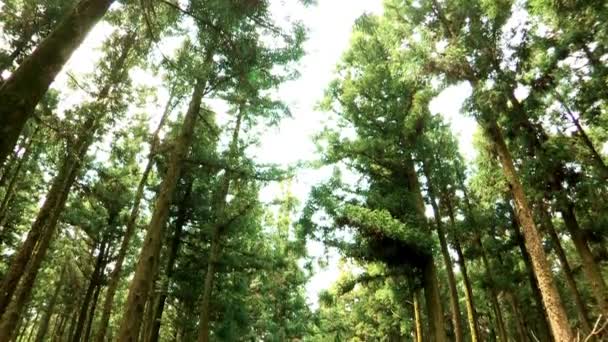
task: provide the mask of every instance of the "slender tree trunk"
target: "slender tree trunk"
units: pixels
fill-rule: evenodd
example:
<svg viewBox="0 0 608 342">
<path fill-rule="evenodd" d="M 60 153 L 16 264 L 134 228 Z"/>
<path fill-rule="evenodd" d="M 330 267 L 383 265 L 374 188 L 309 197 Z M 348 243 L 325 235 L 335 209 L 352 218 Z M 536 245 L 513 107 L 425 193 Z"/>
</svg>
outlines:
<svg viewBox="0 0 608 342">
<path fill-rule="evenodd" d="M 47 91 L 50 85 L 73 53 L 81 44 L 90 30 L 105 14 L 114 0 L 81 0 L 68 16 L 58 24 L 52 33 L 42 41 L 35 50 L 0 87 L 0 166 L 2 166 L 8 154 L 12 151 L 25 124 L 32 114 L 36 105 Z"/>
<path fill-rule="evenodd" d="M 56 341 L 61 338 L 67 319 L 66 318 L 67 316 L 63 313 L 58 313 L 59 317 L 55 319 L 55 324 L 50 337 L 50 341 Z"/>
<path fill-rule="evenodd" d="M 24 34 L 20 37 L 13 50 L 6 60 L 0 64 L 0 75 L 2 74 L 3 71 L 7 71 L 11 69 L 15 61 L 24 51 L 30 42 L 34 33 L 32 29 L 27 29 Z M 0 85 L 2 84 L 1 79 L 1 75 L 0 77 Z"/>
<path fill-rule="evenodd" d="M 87 289 L 82 303 L 80 308 L 75 330 L 71 338 L 72 342 L 79 342 L 81 339 L 84 327 L 87 320 L 87 315 L 90 305 L 92 299 L 103 272 L 105 255 L 107 252 L 109 235 L 106 234 L 101 242 L 97 256 L 94 269 L 91 275 Z"/>
<path fill-rule="evenodd" d="M 577 130 L 577 132 L 583 143 L 588 149 L 597 168 L 600 175 L 603 180 L 608 180 L 608 167 L 605 162 L 603 158 L 596 148 L 593 142 L 584 129 L 581 124 L 579 119 L 575 115 L 570 108 L 563 97 L 556 92 L 555 93 L 561 104 L 564 108 L 566 113 L 570 120 L 575 126 Z"/>
<path fill-rule="evenodd" d="M 175 263 L 177 259 L 183 228 L 187 221 L 188 217 L 188 210 L 190 203 L 192 192 L 192 180 L 189 180 L 186 185 L 186 190 L 179 206 L 175 227 L 170 248 L 165 272 L 166 276 L 163 281 L 158 299 L 155 306 L 154 318 L 148 340 L 148 342 L 157 342 L 159 339 L 159 335 L 165 303 L 167 298 L 167 293 L 170 282 L 173 276 Z"/>
<path fill-rule="evenodd" d="M 110 317 L 113 309 L 114 299 L 122 274 L 122 269 L 136 226 L 136 222 L 139 216 L 140 205 L 143 198 L 145 187 L 152 169 L 159 142 L 159 135 L 173 107 L 172 102 L 174 98 L 173 94 L 170 94 L 169 98 L 160 121 L 151 139 L 147 163 L 142 174 L 133 202 L 130 213 L 114 267 L 109 276 L 108 284 L 106 292 L 99 326 L 99 330 L 96 337 L 96 342 L 104 342 L 109 323 Z"/>
<path fill-rule="evenodd" d="M 441 301 L 436 269 L 434 262 L 432 255 L 423 269 L 423 282 L 427 312 L 429 323 L 429 341 L 436 342 L 442 342 L 447 341 L 443 311 Z M 421 191 L 420 185 L 413 162 L 410 155 L 410 159 L 407 164 L 406 170 L 408 185 L 409 189 L 415 197 L 416 208 L 420 224 L 426 228 L 425 206 Z"/>
<path fill-rule="evenodd" d="M 571 268 L 564 250 L 561 244 L 561 241 L 556 231 L 549 213 L 544 203 L 540 203 L 539 210 L 541 214 L 544 226 L 552 241 L 553 247 L 560 262 L 566 283 L 570 290 L 573 298 L 578 317 L 584 331 L 590 334 L 591 330 L 591 324 L 588 317 L 587 312 L 588 311 L 583 301 L 579 291 Z"/>
<path fill-rule="evenodd" d="M 423 335 L 422 322 L 420 304 L 419 302 L 420 290 L 416 290 L 413 295 L 414 314 L 415 324 L 415 341 L 418 342 L 423 342 Z"/>
<path fill-rule="evenodd" d="M 90 338 L 93 326 L 97 305 L 99 301 L 99 297 L 102 287 L 101 280 L 97 285 L 96 289 L 94 293 L 90 309 L 88 315 L 87 314 L 88 319 L 86 324 L 85 333 L 83 341 L 90 341 Z"/>
<path fill-rule="evenodd" d="M 168 216 L 169 208 L 181 171 L 183 162 L 186 157 L 191 144 L 195 126 L 199 115 L 203 93 L 207 81 L 199 80 L 196 84 L 188 110 L 186 114 L 180 135 L 175 142 L 168 164 L 168 169 L 161 185 L 152 216 L 136 268 L 134 277 L 131 283 L 119 334 L 117 340 L 121 342 L 135 342 L 139 334 L 142 316 L 148 294 L 152 285 L 154 271 L 157 267 L 162 241 L 162 232 Z"/>
<path fill-rule="evenodd" d="M 537 279 L 544 304 L 554 337 L 560 341 L 571 341 L 575 338 L 567 318 L 566 312 L 554 282 L 547 258 L 543 248 L 541 239 L 534 222 L 532 212 L 512 160 L 511 155 L 506 145 L 501 131 L 496 122 L 492 118 L 485 127 L 488 135 L 491 139 L 498 155 L 505 175 L 510 185 L 515 201 L 517 208 L 516 212 L 523 231 L 526 249 L 530 255 L 535 275 Z"/>
<path fill-rule="evenodd" d="M 428 262 L 423 271 L 423 281 L 425 285 L 425 299 L 427 307 L 427 312 L 429 323 L 429 341 L 438 342 L 443 342 L 448 340 L 445 332 L 443 321 L 444 322 L 443 312 L 441 303 L 439 287 L 436 269 L 433 261 Z"/>
<path fill-rule="evenodd" d="M 495 288 L 495 282 L 492 273 L 492 269 L 480 236 L 476 234 L 473 240 L 475 247 L 479 249 L 481 253 L 482 262 L 484 267 L 486 277 L 490 283 L 489 294 L 492 310 L 496 319 L 496 323 L 499 335 L 499 340 L 502 342 L 507 342 L 507 336 L 503 317 L 498 298 L 498 294 Z M 477 226 L 477 220 L 469 198 L 468 192 L 464 182 L 464 175 L 459 173 L 458 178 L 460 188 L 463 193 L 463 197 L 465 205 L 466 215 L 470 225 Z"/>
<path fill-rule="evenodd" d="M 29 158 L 32 152 L 32 144 L 35 139 L 40 127 L 38 126 L 32 134 L 30 138 L 26 143 L 24 149 L 26 150 L 20 159 L 17 162 L 15 169 L 13 172 L 5 192 L 4 196 L 0 205 L 0 234 L 4 233 L 3 229 L 5 225 L 9 205 L 15 193 L 16 186 L 18 181 L 22 177 L 21 170 L 25 164 L 29 161 Z M 0 239 L 0 243 L 2 242 Z"/>
<path fill-rule="evenodd" d="M 214 222 L 211 233 L 210 250 L 207 271 L 205 278 L 202 298 L 201 302 L 198 339 L 199 342 L 209 342 L 210 326 L 211 295 L 213 288 L 213 280 L 215 276 L 215 268 L 219 258 L 221 246 L 221 231 L 223 227 L 225 219 L 225 213 L 227 197 L 232 179 L 232 172 L 226 170 L 221 184 L 215 195 L 214 202 Z M 229 164 L 232 165 L 237 161 L 238 149 L 238 140 L 241 128 L 241 125 L 244 114 L 244 109 L 241 105 L 237 118 L 229 150 Z"/>
<path fill-rule="evenodd" d="M 458 258 L 457 262 L 460 268 L 465 289 L 465 297 L 469 327 L 472 342 L 479 342 L 479 330 L 477 313 L 474 302 L 474 297 L 471 284 L 469 279 L 467 266 L 461 246 L 460 240 L 456 231 L 456 224 L 455 220 L 454 209 L 452 205 L 451 198 L 447 197 L 446 203 L 454 237 L 454 248 L 456 251 Z"/>
<path fill-rule="evenodd" d="M 43 314 L 35 339 L 36 342 L 43 342 L 47 333 L 51 317 L 54 311 L 57 300 L 62 289 L 66 271 L 65 266 L 62 268 L 61 275 L 55 283 L 55 290 Z"/>
<path fill-rule="evenodd" d="M 547 322 L 546 308 L 544 311 L 544 306 L 538 281 L 534 274 L 533 266 L 530 254 L 528 252 L 524 243 L 524 239 L 520 231 L 520 225 L 515 216 L 513 216 L 513 230 L 516 241 L 519 247 L 529 280 L 533 296 L 532 296 L 536 304 L 536 308 L 538 319 L 539 333 L 541 341 L 551 341 L 551 335 L 549 331 L 549 325 Z M 512 215 L 514 213 L 511 208 Z"/>
<path fill-rule="evenodd" d="M 517 333 L 518 337 L 518 341 L 523 342 L 528 341 L 525 325 L 522 318 L 523 317 L 519 307 L 519 305 L 513 293 L 509 291 L 506 295 L 507 300 L 510 304 L 512 308 L 514 324 L 515 324 L 515 329 Z"/>
<path fill-rule="evenodd" d="M 201 303 L 201 310 L 199 327 L 198 342 L 209 342 L 210 324 L 211 297 L 213 286 L 213 279 L 215 275 L 215 267 L 219 257 L 220 246 L 219 243 L 219 227 L 214 227 L 214 230 L 212 234 L 211 247 L 203 291 L 203 295 Z"/>
<path fill-rule="evenodd" d="M 20 278 L 22 278 L 18 289 L 13 299 L 6 309 L 0 321 L 0 342 L 9 341 L 14 327 L 19 319 L 22 309 L 28 301 L 39 270 L 54 234 L 57 222 L 60 214 L 60 210 L 52 210 L 47 217 L 52 224 L 44 230 L 33 254 L 28 263 L 27 260 L 23 265 L 24 270 L 18 270 L 20 276 L 14 284 L 15 288 Z M 64 191 L 58 195 L 58 203 L 65 203 L 68 196 L 68 191 Z M 72 169 L 67 178 L 73 182 L 76 178 L 77 170 Z M 15 293 L 15 289 L 11 289 L 11 294 Z M 13 270 L 14 261 L 9 272 Z"/>
<path fill-rule="evenodd" d="M 441 252 L 445 266 L 448 280 L 450 302 L 452 321 L 454 330 L 455 340 L 457 342 L 463 341 L 463 333 L 462 320 L 459 303 L 458 293 L 453 268 L 453 264 L 450 256 L 444 228 L 438 206 L 436 201 L 436 197 L 427 163 L 423 163 L 423 171 L 427 180 L 428 188 L 427 189 L 433 211 L 436 224 L 438 238 L 439 238 Z"/>
<path fill-rule="evenodd" d="M 588 245 L 583 232 L 579 226 L 575 216 L 574 209 L 572 203 L 570 203 L 560 211 L 566 227 L 570 234 L 573 243 L 581 259 L 582 268 L 591 286 L 591 289 L 596 299 L 600 311 L 603 315 L 608 316 L 608 290 L 599 266 L 595 260 L 593 254 Z"/>
<path fill-rule="evenodd" d="M 72 149 L 66 155 L 58 174 L 54 179 L 46 198 L 24 242 L 12 260 L 8 271 L 4 278 L 0 287 L 0 316 L 4 314 L 31 258 L 36 247 L 40 257 L 43 258 L 56 228 L 59 216 L 65 205 L 70 189 L 75 181 L 96 132 L 100 125 L 101 118 L 104 114 L 103 108 L 99 108 L 100 113 L 96 115 L 89 115 L 82 127 Z M 124 70 L 127 58 L 136 37 L 133 33 L 127 33 L 122 42 L 123 46 L 120 55 L 114 63 L 107 82 L 98 94 L 97 103 L 102 103 L 109 95 L 119 76 L 125 76 Z M 31 271 L 35 273 L 31 279 L 33 285 L 38 269 L 30 267 Z M 40 239 L 49 241 L 40 244 Z M 29 293 L 24 293 L 25 297 L 29 297 Z M 42 246 L 46 246 L 43 250 Z"/>
</svg>

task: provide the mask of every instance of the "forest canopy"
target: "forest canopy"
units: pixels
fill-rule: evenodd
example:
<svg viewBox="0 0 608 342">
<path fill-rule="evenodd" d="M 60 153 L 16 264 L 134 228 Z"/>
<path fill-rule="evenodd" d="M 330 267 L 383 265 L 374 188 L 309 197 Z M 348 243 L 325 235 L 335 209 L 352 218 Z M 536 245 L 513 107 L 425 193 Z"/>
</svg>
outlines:
<svg viewBox="0 0 608 342">
<path fill-rule="evenodd" d="M 376 11 L 360 11 L 352 21 L 349 1 L 331 2 L 344 13 L 327 13 L 328 0 L 141 0 L 0 0 L 0 342 L 19 341 L 435 341 L 601 341 L 608 338 L 608 182 L 608 3 L 600 0 L 544 1 L 383 0 Z M 342 49 L 336 35 L 321 30 L 348 24 L 348 40 Z M 322 291 L 310 289 L 328 270 L 334 270 Z M 268 162 L 279 149 L 290 155 L 289 162 Z M 311 156 L 303 152 L 307 143 L 315 149 Z M 289 133 L 290 123 L 305 139 Z M 322 21 L 308 14 L 323 10 Z"/>
</svg>

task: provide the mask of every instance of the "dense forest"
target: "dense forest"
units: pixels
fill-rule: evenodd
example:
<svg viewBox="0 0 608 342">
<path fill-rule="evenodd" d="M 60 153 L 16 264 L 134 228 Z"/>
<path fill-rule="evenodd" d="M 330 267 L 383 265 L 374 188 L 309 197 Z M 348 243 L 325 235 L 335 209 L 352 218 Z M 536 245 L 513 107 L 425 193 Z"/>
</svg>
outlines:
<svg viewBox="0 0 608 342">
<path fill-rule="evenodd" d="M 364 13 L 352 25 L 350 40 L 314 108 L 326 117 L 309 139 L 316 148 L 316 158 L 288 165 L 265 162 L 256 149 L 266 134 L 297 114 L 278 90 L 300 77 L 300 61 L 307 56 L 308 22 L 275 14 L 286 5 L 301 11 L 328 0 L 0 0 L 0 342 L 17 341 L 438 341 L 600 341 L 608 338 L 608 182 L 608 2 L 597 0 L 384 0 L 381 13 Z M 454 86 L 469 89 L 459 113 L 473 121 L 463 133 L 472 138 L 474 151 L 466 154 L 452 122 L 429 106 Z M 309 299 L 307 287 L 315 273 L 330 263 L 340 270 L 331 286 Z M 304 170 L 329 170 L 302 198 L 292 190 Z M 93 65 L 88 69 L 73 69 L 74 57 Z M 324 246 L 324 256 L 311 254 L 312 243 Z M 273 200 L 262 199 L 261 193 L 270 187 Z M 299 97 L 309 96 L 309 89 L 298 89 Z"/>
</svg>

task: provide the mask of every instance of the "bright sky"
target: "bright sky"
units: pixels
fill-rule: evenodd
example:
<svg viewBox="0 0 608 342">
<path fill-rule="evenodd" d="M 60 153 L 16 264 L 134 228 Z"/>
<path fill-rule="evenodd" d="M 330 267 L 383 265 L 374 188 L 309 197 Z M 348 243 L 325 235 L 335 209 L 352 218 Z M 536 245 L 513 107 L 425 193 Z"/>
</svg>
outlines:
<svg viewBox="0 0 608 342">
<path fill-rule="evenodd" d="M 254 151 L 257 160 L 262 163 L 275 163 L 287 166 L 299 161 L 308 161 L 316 159 L 315 146 L 310 137 L 322 129 L 331 114 L 320 112 L 315 109 L 316 105 L 321 99 L 325 88 L 334 76 L 333 71 L 343 52 L 347 49 L 353 24 L 356 18 L 365 13 L 381 14 L 382 10 L 382 0 L 318 0 L 318 5 L 305 8 L 296 0 L 273 0 L 272 9 L 277 18 L 287 18 L 300 20 L 306 24 L 309 30 L 309 40 L 305 43 L 306 54 L 299 66 L 301 78 L 284 84 L 279 90 L 280 98 L 290 106 L 293 117 L 282 122 L 279 127 L 271 129 L 261 138 L 261 146 Z M 469 161 L 473 158 L 472 136 L 476 129 L 476 124 L 473 119 L 463 117 L 459 111 L 463 102 L 470 94 L 470 88 L 466 85 L 458 85 L 447 89 L 431 102 L 430 108 L 433 113 L 440 113 L 452 126 L 454 134 L 458 137 L 461 151 Z M 73 56 L 67 66 L 57 79 L 52 87 L 63 88 L 68 79 L 65 70 L 77 75 L 92 72 L 100 56 L 99 47 L 111 31 L 111 26 L 102 22 L 96 26 L 84 43 Z M 339 274 L 338 264 L 339 256 L 335 251 L 330 251 L 327 256 L 328 266 L 322 269 L 317 267 L 314 275 L 306 288 L 308 300 L 313 308 L 317 307 L 317 296 L 320 291 L 329 287 L 337 278 Z M 311 187 L 327 178 L 332 170 L 329 169 L 301 171 L 293 182 L 291 190 L 301 203 L 305 202 Z M 135 83 L 162 86 L 161 81 L 141 71 L 136 71 L 131 73 Z M 270 201 L 282 195 L 280 184 L 274 184 L 262 189 L 261 197 L 263 201 Z M 69 108 L 83 100 L 84 92 L 75 91 L 62 98 L 60 108 Z M 308 250 L 312 257 L 324 258 L 324 247 L 318 243 L 309 243 Z M 163 106 L 166 92 L 162 90 L 158 94 L 159 100 L 156 106 Z M 152 104 L 148 112 L 161 112 Z"/>
</svg>

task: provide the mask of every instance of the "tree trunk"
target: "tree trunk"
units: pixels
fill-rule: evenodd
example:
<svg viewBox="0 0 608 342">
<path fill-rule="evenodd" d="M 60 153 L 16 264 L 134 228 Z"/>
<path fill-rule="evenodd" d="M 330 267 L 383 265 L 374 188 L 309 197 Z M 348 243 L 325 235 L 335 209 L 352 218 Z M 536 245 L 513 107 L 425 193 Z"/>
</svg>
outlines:
<svg viewBox="0 0 608 342">
<path fill-rule="evenodd" d="M 580 228 L 576 219 L 572 203 L 570 203 L 560 211 L 566 227 L 570 234 L 573 243 L 581 259 L 582 268 L 591 286 L 591 289 L 596 299 L 600 311 L 604 316 L 608 316 L 608 291 L 599 266 L 595 260 L 593 254 L 588 245 L 584 234 Z"/>
<path fill-rule="evenodd" d="M 203 93 L 206 82 L 199 79 L 194 89 L 190 104 L 183 123 L 180 135 L 175 142 L 168 164 L 168 169 L 161 185 L 152 216 L 131 284 L 119 333 L 117 340 L 121 342 L 135 342 L 138 337 L 145 303 L 153 281 L 154 271 L 157 267 L 162 241 L 162 232 L 168 216 L 169 208 L 181 171 L 183 162 L 187 155 L 191 144 L 195 126 L 199 115 Z"/>
<path fill-rule="evenodd" d="M 565 309 L 552 277 L 552 274 L 543 248 L 541 239 L 534 222 L 532 212 L 512 160 L 511 155 L 506 145 L 501 131 L 496 122 L 492 118 L 487 124 L 485 128 L 488 135 L 491 139 L 498 155 L 506 178 L 511 188 L 517 208 L 516 213 L 522 228 L 525 242 L 525 247 L 530 255 L 535 275 L 537 279 L 542 297 L 553 334 L 556 340 L 563 341 L 570 341 L 574 340 L 574 335 L 568 321 Z"/>
<path fill-rule="evenodd" d="M 211 297 L 213 286 L 213 279 L 215 275 L 215 268 L 219 254 L 220 249 L 219 242 L 219 227 L 215 226 L 212 234 L 211 247 L 203 291 L 203 294 L 201 302 L 201 308 L 198 338 L 199 342 L 209 342 L 210 326 L 210 321 Z"/>
<path fill-rule="evenodd" d="M 122 269 L 132 237 L 135 231 L 137 218 L 139 217 L 139 212 L 148 178 L 153 166 L 155 157 L 159 143 L 159 135 L 172 109 L 173 94 L 170 94 L 169 98 L 160 121 L 151 138 L 147 163 L 141 176 L 131 209 L 114 267 L 109 276 L 108 284 L 105 296 L 99 328 L 96 338 L 96 342 L 104 342 L 114 302 L 114 298 L 122 275 Z"/>
<path fill-rule="evenodd" d="M 433 211 L 436 224 L 438 238 L 439 238 L 441 252 L 447 273 L 452 321 L 454 330 L 455 340 L 457 342 L 463 341 L 463 333 L 462 320 L 459 303 L 458 293 L 453 268 L 453 264 L 450 256 L 444 228 L 438 206 L 436 200 L 435 190 L 430 176 L 429 165 L 425 162 L 423 165 L 423 172 L 427 180 L 427 189 Z"/>
<path fill-rule="evenodd" d="M 66 318 L 67 316 L 63 313 L 62 313 L 57 314 L 61 317 L 57 318 L 56 318 L 54 327 L 52 331 L 52 333 L 50 337 L 50 341 L 56 341 L 61 338 L 67 320 Z"/>
<path fill-rule="evenodd" d="M 447 341 L 445 329 L 443 313 L 440 296 L 439 285 L 437 279 L 436 269 L 433 261 L 428 261 L 423 271 L 423 276 L 425 299 L 427 307 L 427 314 L 429 322 L 429 341 L 436 342 L 442 342 Z"/>
<path fill-rule="evenodd" d="M 442 342 L 447 341 L 443 311 L 441 300 L 435 265 L 433 256 L 431 255 L 424 268 L 423 273 L 423 282 L 427 312 L 427 318 L 429 322 L 429 341 L 436 342 Z M 419 182 L 414 165 L 413 161 L 410 156 L 405 170 L 407 175 L 408 188 L 415 198 L 416 210 L 418 215 L 418 219 L 422 227 L 426 227 L 425 207 Z"/>
<path fill-rule="evenodd" d="M 583 143 L 588 149 L 597 168 L 599 174 L 603 180 L 608 180 L 608 167 L 604 161 L 603 158 L 596 148 L 592 140 L 587 134 L 585 130 L 582 126 L 579 119 L 575 115 L 567 104 L 564 98 L 556 92 L 555 93 L 561 104 L 564 108 L 566 113 L 570 120 L 575 126 L 580 137 Z"/>
<path fill-rule="evenodd" d="M 415 341 L 418 342 L 423 342 L 423 333 L 422 324 L 421 311 L 419 302 L 420 290 L 416 290 L 413 295 L 414 314 L 415 324 Z"/>
<path fill-rule="evenodd" d="M 542 296 L 537 278 L 535 277 L 531 257 L 524 243 L 524 239 L 521 233 L 519 223 L 513 212 L 511 207 L 511 212 L 513 215 L 513 230 L 515 238 L 521 253 L 529 280 L 533 296 L 536 306 L 537 315 L 539 319 L 539 338 L 543 341 L 551 341 L 551 336 L 549 330 L 549 326 L 547 322 L 546 309 L 543 310 L 544 306 Z"/>
<path fill-rule="evenodd" d="M 190 203 L 192 192 L 192 180 L 189 180 L 186 185 L 186 190 L 179 206 L 174 232 L 170 248 L 165 272 L 166 276 L 163 281 L 158 299 L 155 305 L 154 317 L 150 333 L 149 334 L 148 342 L 157 342 L 159 338 L 159 335 L 164 308 L 167 297 L 167 293 L 170 281 L 173 276 L 175 263 L 177 258 L 181 241 L 182 230 L 188 219 L 188 210 Z"/>
<path fill-rule="evenodd" d="M 518 335 L 518 341 L 523 342 L 528 341 L 525 325 L 522 318 L 522 314 L 519 308 L 519 305 L 513 293 L 509 291 L 506 295 L 507 299 L 510 304 L 512 308 L 514 324 L 515 324 L 515 329 Z"/>
<path fill-rule="evenodd" d="M 492 269 L 488 259 L 487 254 L 480 236 L 481 235 L 477 234 L 474 237 L 473 242 L 476 248 L 480 251 L 486 277 L 490 283 L 489 295 L 492 309 L 494 313 L 499 334 L 499 340 L 502 342 L 507 342 L 507 336 L 503 317 L 498 298 L 498 294 L 496 291 L 494 278 L 491 271 Z M 467 189 L 464 183 L 464 174 L 458 174 L 459 186 L 463 193 L 463 197 L 465 205 L 466 215 L 470 225 L 477 226 L 477 220 L 470 201 Z"/>
<path fill-rule="evenodd" d="M 457 254 L 458 260 L 457 260 L 462 276 L 465 289 L 465 297 L 467 312 L 467 317 L 469 325 L 469 329 L 471 334 L 471 342 L 479 342 L 479 332 L 477 312 L 475 306 L 472 288 L 468 274 L 468 271 L 458 234 L 456 231 L 456 225 L 454 211 L 451 200 L 448 195 L 446 202 L 445 200 L 447 206 L 449 219 L 451 224 L 454 237 L 453 242 Z"/>
<path fill-rule="evenodd" d="M 227 169 L 225 173 L 220 187 L 215 194 L 214 203 L 214 222 L 211 233 L 210 250 L 207 271 L 205 278 L 202 298 L 201 302 L 198 337 L 198 342 L 209 342 L 210 326 L 211 295 L 213 288 L 213 281 L 215 274 L 215 268 L 219 259 L 221 239 L 221 235 L 225 218 L 225 212 L 230 185 L 233 176 L 231 171 Z M 233 165 L 236 162 L 238 153 L 238 140 L 241 128 L 241 125 L 244 114 L 244 109 L 242 105 L 238 113 L 235 127 L 229 149 L 228 160 L 229 158 L 229 165 Z"/>
<path fill-rule="evenodd" d="M 89 115 L 82 127 L 72 149 L 66 155 L 58 174 L 54 179 L 46 198 L 23 244 L 12 260 L 9 269 L 2 282 L 0 289 L 0 316 L 3 315 L 27 266 L 36 248 L 38 248 L 38 253 L 43 258 L 56 228 L 58 219 L 64 207 L 71 188 L 76 179 L 89 148 L 93 141 L 94 135 L 100 125 L 101 118 L 105 113 L 100 107 L 97 115 Z M 124 76 L 124 69 L 127 58 L 135 38 L 134 33 L 127 33 L 123 41 L 122 51 L 113 65 L 107 82 L 101 90 L 96 101 L 100 103 L 108 97 L 119 75 Z M 38 269 L 31 269 L 35 274 L 31 280 L 33 285 Z M 44 243 L 39 243 L 40 239 L 49 240 Z M 26 292 L 25 297 L 30 295 Z M 41 246 L 46 246 L 43 250 Z"/>
<path fill-rule="evenodd" d="M 59 278 L 55 283 L 55 290 L 43 314 L 35 339 L 36 342 L 43 342 L 48 330 L 49 325 L 51 317 L 53 313 L 55 306 L 63 285 L 65 273 L 65 265 L 62 269 L 61 274 Z"/>
<path fill-rule="evenodd" d="M 561 244 L 561 241 L 556 231 L 549 213 L 545 205 L 541 202 L 539 206 L 539 210 L 546 230 L 551 238 L 554 250 L 562 267 L 563 274 L 567 285 L 570 290 L 573 297 L 576 310 L 582 327 L 585 333 L 591 333 L 591 324 L 588 317 L 587 312 L 588 311 L 584 303 L 577 287 L 576 282 L 565 252 Z"/>
<path fill-rule="evenodd" d="M 72 342 L 79 342 L 81 339 L 83 330 L 87 319 L 87 315 L 90 305 L 91 299 L 92 299 L 103 272 L 103 269 L 105 265 L 104 261 L 107 251 L 109 248 L 108 243 L 109 235 L 106 234 L 101 242 L 96 259 L 95 266 L 93 271 L 83 300 L 80 308 L 75 330 L 71 338 Z"/>
<path fill-rule="evenodd" d="M 87 316 L 88 317 L 85 329 L 85 333 L 83 341 L 90 341 L 90 336 L 92 331 L 94 320 L 96 309 L 99 301 L 99 297 L 102 287 L 101 279 L 98 283 L 95 291 L 93 297 L 89 312 Z M 105 269 L 105 263 L 104 266 Z"/>
<path fill-rule="evenodd" d="M 8 154 L 12 151 L 25 124 L 32 114 L 36 105 L 47 91 L 50 85 L 73 53 L 81 44 L 90 30 L 105 14 L 114 0 L 81 0 L 71 13 L 60 22 L 49 36 L 44 39 L 35 50 L 0 87 L 0 166 L 2 166 Z"/>
<path fill-rule="evenodd" d="M 24 33 L 20 38 L 14 47 L 12 52 L 4 62 L 4 63 L 0 64 L 0 86 L 2 82 L 1 74 L 5 71 L 7 71 L 11 69 L 15 61 L 24 51 L 30 42 L 34 33 L 32 29 L 26 29 Z"/>
<path fill-rule="evenodd" d="M 17 162 L 15 169 L 11 177 L 7 187 L 2 201 L 0 205 L 0 234 L 4 233 L 3 229 L 5 225 L 9 205 L 15 193 L 15 189 L 19 179 L 22 177 L 21 170 L 26 163 L 27 163 L 32 152 L 32 144 L 35 139 L 40 127 L 39 125 L 32 134 L 30 138 L 26 143 L 24 147 L 25 151 L 22 156 Z M 0 239 L 0 245 L 2 242 Z"/>
</svg>

